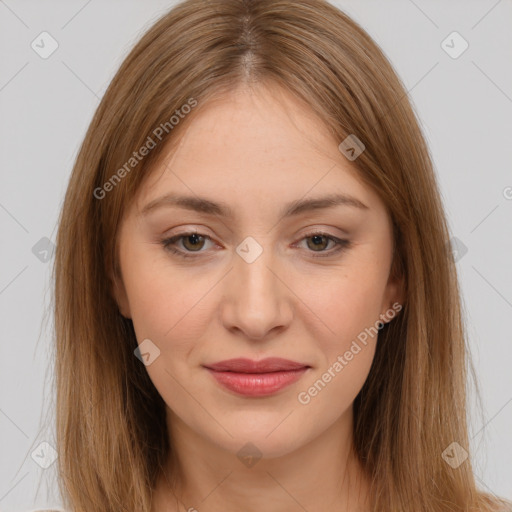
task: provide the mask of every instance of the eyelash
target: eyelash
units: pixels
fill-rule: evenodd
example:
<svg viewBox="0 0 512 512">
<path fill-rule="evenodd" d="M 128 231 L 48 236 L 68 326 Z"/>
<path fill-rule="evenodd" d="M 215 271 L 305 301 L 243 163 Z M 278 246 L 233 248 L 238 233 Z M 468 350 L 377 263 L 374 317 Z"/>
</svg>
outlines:
<svg viewBox="0 0 512 512">
<path fill-rule="evenodd" d="M 211 241 L 211 237 L 202 234 L 198 232 L 186 232 L 161 241 L 161 244 L 165 250 L 169 251 L 183 258 L 196 258 L 200 256 L 200 253 L 205 251 L 197 251 L 197 255 L 188 251 L 183 251 L 175 248 L 174 246 L 178 240 L 193 235 L 197 235 Z M 313 232 L 304 236 L 300 241 L 317 236 L 321 236 L 327 238 L 335 243 L 335 248 L 329 251 L 320 251 L 324 254 L 313 254 L 312 257 L 317 258 L 328 257 L 347 249 L 351 246 L 351 241 L 344 239 L 340 239 L 324 232 Z M 316 251 L 310 251 L 314 253 Z"/>
</svg>

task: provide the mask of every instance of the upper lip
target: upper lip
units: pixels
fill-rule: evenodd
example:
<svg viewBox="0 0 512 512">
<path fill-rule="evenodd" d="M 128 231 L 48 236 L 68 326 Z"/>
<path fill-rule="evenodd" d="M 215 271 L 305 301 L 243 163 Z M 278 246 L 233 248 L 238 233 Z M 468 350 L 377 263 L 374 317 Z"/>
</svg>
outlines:
<svg viewBox="0 0 512 512">
<path fill-rule="evenodd" d="M 256 361 L 245 358 L 238 358 L 226 360 L 211 364 L 203 365 L 207 368 L 217 371 L 228 371 L 242 373 L 264 373 L 295 370 L 308 367 L 308 365 L 301 363 L 281 358 L 271 357 L 258 361 Z"/>
</svg>

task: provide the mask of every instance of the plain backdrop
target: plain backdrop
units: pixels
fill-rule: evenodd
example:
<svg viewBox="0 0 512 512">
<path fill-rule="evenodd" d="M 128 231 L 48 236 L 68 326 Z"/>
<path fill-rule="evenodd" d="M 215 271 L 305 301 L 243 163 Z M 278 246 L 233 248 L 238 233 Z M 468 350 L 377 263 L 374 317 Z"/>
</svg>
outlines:
<svg viewBox="0 0 512 512">
<path fill-rule="evenodd" d="M 0 219 L 2 245 L 0 256 L 1 355 L 0 360 L 0 511 L 15 512 L 61 504 L 55 485 L 55 463 L 45 470 L 36 462 L 41 452 L 50 461 L 54 430 L 42 431 L 42 422 L 52 411 L 50 352 L 51 345 L 50 282 L 51 247 L 55 240 L 57 218 L 73 163 L 89 122 L 107 86 L 128 51 L 153 22 L 175 4 L 169 1 L 86 0 L 50 1 L 0 0 L 0 156 L 1 160 Z M 512 339 L 509 326 L 512 315 L 512 20 L 511 0 L 387 0 L 333 1 L 362 25 L 383 49 L 407 88 L 432 153 L 451 230 L 460 258 L 457 264 L 461 282 L 471 352 L 482 394 L 483 416 L 473 407 L 470 412 L 471 451 L 479 485 L 488 491 L 512 499 L 512 371 Z M 44 59 L 34 47 L 45 36 L 45 52 L 58 43 L 55 53 Z M 468 44 L 467 50 L 454 58 Z"/>
</svg>

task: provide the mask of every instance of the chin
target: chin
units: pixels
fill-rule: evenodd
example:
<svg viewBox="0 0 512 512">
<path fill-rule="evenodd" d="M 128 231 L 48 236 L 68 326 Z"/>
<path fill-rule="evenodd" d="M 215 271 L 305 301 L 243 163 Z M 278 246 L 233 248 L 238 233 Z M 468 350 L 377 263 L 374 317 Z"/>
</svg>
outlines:
<svg viewBox="0 0 512 512">
<path fill-rule="evenodd" d="M 269 417 L 263 421 L 259 412 L 259 418 L 252 422 L 242 421 L 232 425 L 224 424 L 233 437 L 226 434 L 220 439 L 213 440 L 221 447 L 242 459 L 246 456 L 250 457 L 271 459 L 287 455 L 308 442 L 306 431 L 299 434 L 297 426 L 285 419 L 286 415 L 281 413 L 276 417 Z"/>
</svg>

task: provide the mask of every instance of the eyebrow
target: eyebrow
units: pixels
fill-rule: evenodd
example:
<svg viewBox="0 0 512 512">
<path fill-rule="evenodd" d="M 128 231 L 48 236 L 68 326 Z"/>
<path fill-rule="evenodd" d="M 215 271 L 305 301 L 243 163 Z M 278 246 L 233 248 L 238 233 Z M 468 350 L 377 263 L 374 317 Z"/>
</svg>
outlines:
<svg viewBox="0 0 512 512">
<path fill-rule="evenodd" d="M 177 207 L 206 214 L 219 216 L 231 219 L 235 217 L 234 212 L 228 204 L 220 202 L 216 202 L 207 198 L 173 194 L 167 194 L 151 201 L 142 208 L 139 215 L 144 216 L 157 209 L 163 207 Z M 296 200 L 286 204 L 280 214 L 280 219 L 295 216 L 307 212 L 339 206 L 348 206 L 368 211 L 369 207 L 353 196 L 338 193 L 315 198 Z"/>
</svg>

